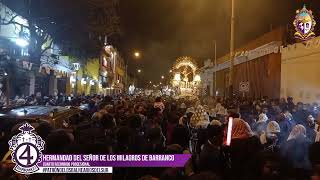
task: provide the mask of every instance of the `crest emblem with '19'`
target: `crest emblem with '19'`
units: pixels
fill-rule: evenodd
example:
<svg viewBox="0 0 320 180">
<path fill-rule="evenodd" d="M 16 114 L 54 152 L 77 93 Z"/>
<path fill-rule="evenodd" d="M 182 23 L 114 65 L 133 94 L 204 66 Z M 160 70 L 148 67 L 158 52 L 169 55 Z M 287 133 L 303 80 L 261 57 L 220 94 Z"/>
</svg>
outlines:
<svg viewBox="0 0 320 180">
<path fill-rule="evenodd" d="M 314 17 L 312 11 L 306 9 L 306 6 L 304 6 L 301 10 L 297 10 L 296 12 L 296 16 L 294 21 L 293 24 L 295 27 L 296 33 L 295 31 L 294 37 L 297 39 L 304 41 L 308 40 L 314 37 L 315 37 L 315 33 L 313 31 L 316 24 L 316 22 L 314 19 Z"/>
<path fill-rule="evenodd" d="M 40 151 L 44 150 L 44 146 L 45 142 L 43 141 L 41 137 L 32 132 L 35 129 L 29 124 L 27 123 L 23 125 L 18 129 L 22 132 L 14 136 L 13 136 L 9 142 L 9 148 L 12 152 L 11 157 L 12 155 L 12 160 L 16 165 L 13 170 L 19 173 L 24 174 L 31 174 L 39 170 L 38 163 L 42 162 L 41 161 L 42 152 Z"/>
</svg>

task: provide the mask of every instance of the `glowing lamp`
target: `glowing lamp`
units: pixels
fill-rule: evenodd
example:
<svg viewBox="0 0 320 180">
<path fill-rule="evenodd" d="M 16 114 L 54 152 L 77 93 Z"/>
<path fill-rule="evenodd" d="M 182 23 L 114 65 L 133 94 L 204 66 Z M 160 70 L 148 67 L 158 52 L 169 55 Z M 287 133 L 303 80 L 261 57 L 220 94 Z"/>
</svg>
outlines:
<svg viewBox="0 0 320 180">
<path fill-rule="evenodd" d="M 136 57 L 140 57 L 140 53 L 139 52 L 135 52 L 134 55 Z"/>
<path fill-rule="evenodd" d="M 90 80 L 90 85 L 94 85 L 95 84 L 93 80 Z"/>
<path fill-rule="evenodd" d="M 86 85 L 87 83 L 85 78 L 82 78 L 81 83 L 82 84 Z"/>
<path fill-rule="evenodd" d="M 201 81 L 201 77 L 199 75 L 195 75 L 194 81 L 199 82 Z"/>
<path fill-rule="evenodd" d="M 29 42 L 24 39 L 21 38 L 17 38 L 15 41 L 16 44 L 21 47 L 25 47 L 29 45 Z"/>
<path fill-rule="evenodd" d="M 70 77 L 70 82 L 72 83 L 76 82 L 76 78 L 73 76 Z"/>
<path fill-rule="evenodd" d="M 175 73 L 174 80 L 177 81 L 181 81 L 181 77 L 179 73 L 177 73 L 176 75 Z"/>
</svg>

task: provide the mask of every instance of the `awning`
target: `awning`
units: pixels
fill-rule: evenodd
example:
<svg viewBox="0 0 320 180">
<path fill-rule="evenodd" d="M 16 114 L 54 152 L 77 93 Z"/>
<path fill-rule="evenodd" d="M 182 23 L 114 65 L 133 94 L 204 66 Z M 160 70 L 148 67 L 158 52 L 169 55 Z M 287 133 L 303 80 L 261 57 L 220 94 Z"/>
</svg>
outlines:
<svg viewBox="0 0 320 180">
<path fill-rule="evenodd" d="M 68 62 L 66 61 L 68 60 L 53 58 L 56 57 L 60 57 L 58 56 L 54 56 L 49 55 L 41 57 L 41 63 L 39 71 L 40 72 L 44 69 L 47 74 L 50 74 L 50 70 L 52 70 L 57 74 L 64 76 L 64 75 L 68 76 L 73 72 L 72 68 Z"/>
</svg>

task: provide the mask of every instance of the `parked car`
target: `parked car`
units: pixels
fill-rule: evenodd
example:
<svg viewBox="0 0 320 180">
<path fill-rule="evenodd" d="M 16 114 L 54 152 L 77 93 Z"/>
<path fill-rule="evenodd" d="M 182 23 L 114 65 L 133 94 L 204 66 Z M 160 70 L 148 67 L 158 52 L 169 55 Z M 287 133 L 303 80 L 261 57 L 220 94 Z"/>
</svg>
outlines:
<svg viewBox="0 0 320 180">
<path fill-rule="evenodd" d="M 72 107 L 50 106 L 25 106 L 23 107 L 13 108 L 0 111 L 0 130 L 2 135 L 3 135 L 11 131 L 12 127 L 17 124 L 25 122 L 34 123 L 47 122 L 51 124 L 55 128 L 69 128 L 70 120 L 79 117 L 81 110 L 78 108 Z"/>
</svg>

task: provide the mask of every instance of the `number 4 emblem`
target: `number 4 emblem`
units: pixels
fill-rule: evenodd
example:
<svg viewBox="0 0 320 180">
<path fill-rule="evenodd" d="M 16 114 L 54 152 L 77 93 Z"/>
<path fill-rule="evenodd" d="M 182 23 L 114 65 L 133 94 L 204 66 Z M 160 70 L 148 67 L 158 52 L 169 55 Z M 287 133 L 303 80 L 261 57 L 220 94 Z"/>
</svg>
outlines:
<svg viewBox="0 0 320 180">
<path fill-rule="evenodd" d="M 11 157 L 12 155 L 12 161 L 17 164 L 16 165 L 13 170 L 19 173 L 24 174 L 30 174 L 34 173 L 39 170 L 39 168 L 37 164 L 41 162 L 42 150 L 44 150 L 44 146 L 45 142 L 41 139 L 41 137 L 32 132 L 35 129 L 29 124 L 27 123 L 23 125 L 18 129 L 22 132 L 14 136 L 13 136 L 9 142 L 9 147 L 12 152 Z"/>
</svg>

